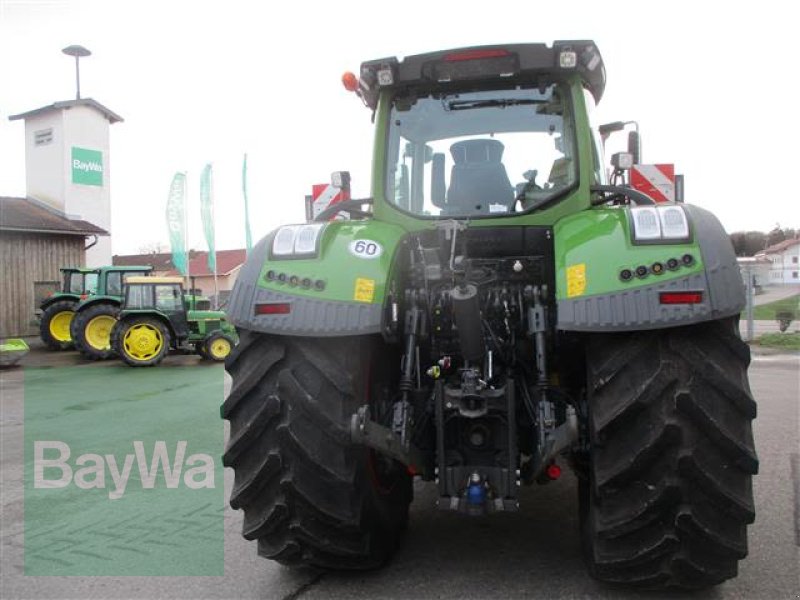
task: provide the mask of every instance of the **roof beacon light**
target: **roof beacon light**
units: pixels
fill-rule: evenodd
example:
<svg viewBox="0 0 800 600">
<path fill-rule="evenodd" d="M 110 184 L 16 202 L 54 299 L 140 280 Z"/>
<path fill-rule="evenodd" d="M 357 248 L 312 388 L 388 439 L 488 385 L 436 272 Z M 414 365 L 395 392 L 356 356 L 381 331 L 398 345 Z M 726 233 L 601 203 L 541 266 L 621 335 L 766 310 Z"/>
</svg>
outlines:
<svg viewBox="0 0 800 600">
<path fill-rule="evenodd" d="M 659 216 L 655 207 L 638 207 L 630 209 L 633 225 L 633 235 L 634 241 L 645 241 L 661 239 L 661 229 Z"/>
<path fill-rule="evenodd" d="M 359 84 L 358 79 L 354 73 L 348 71 L 343 74 L 342 78 L 342 82 L 346 90 L 351 92 L 355 92 L 359 89 Z"/>
<path fill-rule="evenodd" d="M 571 69 L 577 67 L 577 52 L 570 50 L 566 50 L 559 53 L 559 67 L 566 69 Z"/>
</svg>

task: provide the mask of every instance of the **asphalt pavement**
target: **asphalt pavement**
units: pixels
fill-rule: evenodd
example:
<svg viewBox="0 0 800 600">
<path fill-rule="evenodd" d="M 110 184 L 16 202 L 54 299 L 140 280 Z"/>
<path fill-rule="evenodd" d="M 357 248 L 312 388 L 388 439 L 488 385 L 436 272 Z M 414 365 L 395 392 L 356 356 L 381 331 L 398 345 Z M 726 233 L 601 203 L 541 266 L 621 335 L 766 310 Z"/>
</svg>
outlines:
<svg viewBox="0 0 800 600">
<path fill-rule="evenodd" d="M 599 584 L 588 577 L 582 564 L 577 529 L 577 495 L 575 479 L 568 475 L 549 485 L 522 489 L 520 512 L 475 519 L 439 512 L 434 507 L 435 491 L 431 485 L 418 483 L 406 539 L 392 562 L 382 570 L 368 573 L 326 573 L 310 569 L 291 570 L 257 557 L 255 544 L 240 537 L 242 513 L 224 507 L 224 577 L 37 577 L 24 575 L 23 478 L 23 369 L 0 371 L 0 459 L 2 518 L 0 534 L 0 598 L 273 598 L 283 600 L 324 598 L 638 598 L 642 595 Z M 750 556 L 740 564 L 739 577 L 713 589 L 683 596 L 692 598 L 751 599 L 799 598 L 800 590 L 800 443 L 798 420 L 800 356 L 757 351 L 750 370 L 751 387 L 760 406 L 755 431 L 761 471 L 754 481 L 757 518 L 749 533 Z M 44 367 L 51 361 L 81 369 L 90 379 L 93 371 L 108 365 L 83 363 L 70 354 L 44 355 L 34 352 L 26 363 Z M 196 369 L 197 357 L 170 357 L 162 368 L 167 377 L 170 369 Z M 225 498 L 229 496 L 233 478 L 230 469 L 225 471 Z M 674 598 L 674 593 L 646 597 Z"/>
</svg>

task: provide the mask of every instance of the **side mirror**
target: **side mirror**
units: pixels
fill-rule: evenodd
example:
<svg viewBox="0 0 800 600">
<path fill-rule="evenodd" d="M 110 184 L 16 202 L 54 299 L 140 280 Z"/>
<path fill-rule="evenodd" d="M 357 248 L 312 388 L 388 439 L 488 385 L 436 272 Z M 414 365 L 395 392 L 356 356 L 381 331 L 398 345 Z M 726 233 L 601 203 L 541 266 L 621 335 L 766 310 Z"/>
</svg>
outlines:
<svg viewBox="0 0 800 600">
<path fill-rule="evenodd" d="M 431 160 L 431 200 L 433 204 L 439 208 L 445 208 L 446 187 L 445 182 L 445 157 L 444 153 L 433 153 Z"/>
</svg>

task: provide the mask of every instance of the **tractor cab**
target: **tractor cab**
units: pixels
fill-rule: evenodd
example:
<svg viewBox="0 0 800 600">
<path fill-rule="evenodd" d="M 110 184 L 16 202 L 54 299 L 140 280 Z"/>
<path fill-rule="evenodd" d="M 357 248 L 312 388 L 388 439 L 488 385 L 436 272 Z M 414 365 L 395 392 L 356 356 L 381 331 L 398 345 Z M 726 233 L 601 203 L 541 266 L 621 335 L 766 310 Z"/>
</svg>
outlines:
<svg viewBox="0 0 800 600">
<path fill-rule="evenodd" d="M 148 366 L 158 364 L 171 348 L 196 353 L 205 358 L 217 361 L 224 360 L 236 343 L 235 329 L 228 323 L 224 313 L 217 311 L 192 309 L 197 303 L 197 297 L 190 298 L 184 293 L 183 280 L 179 277 L 144 277 L 135 276 L 126 278 L 122 309 L 112 334 L 112 345 L 121 358 L 131 366 Z"/>
<path fill-rule="evenodd" d="M 61 294 L 69 294 L 80 297 L 94 294 L 97 290 L 99 271 L 98 269 L 79 268 L 62 268 L 62 287 Z"/>
</svg>

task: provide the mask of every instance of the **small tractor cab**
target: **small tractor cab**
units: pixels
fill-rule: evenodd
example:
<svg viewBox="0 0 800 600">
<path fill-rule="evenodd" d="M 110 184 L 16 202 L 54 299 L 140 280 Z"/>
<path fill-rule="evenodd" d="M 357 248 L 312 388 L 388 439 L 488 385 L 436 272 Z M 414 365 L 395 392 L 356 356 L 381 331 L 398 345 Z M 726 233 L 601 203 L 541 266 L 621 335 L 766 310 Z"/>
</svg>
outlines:
<svg viewBox="0 0 800 600">
<path fill-rule="evenodd" d="M 70 327 L 77 305 L 85 298 L 96 293 L 98 277 L 97 269 L 79 268 L 61 268 L 62 278 L 61 290 L 49 295 L 41 304 L 39 308 L 40 316 L 40 336 L 46 347 L 55 350 L 65 350 L 72 346 Z"/>
<path fill-rule="evenodd" d="M 114 327 L 111 336 L 113 349 L 129 366 L 151 366 L 159 364 L 171 348 L 196 353 L 207 360 L 224 361 L 237 341 L 235 330 L 228 322 L 223 311 L 195 310 L 189 307 L 202 302 L 195 298 L 189 299 L 184 294 L 182 278 L 177 277 L 129 277 L 125 282 L 125 293 L 118 321 Z"/>
</svg>

